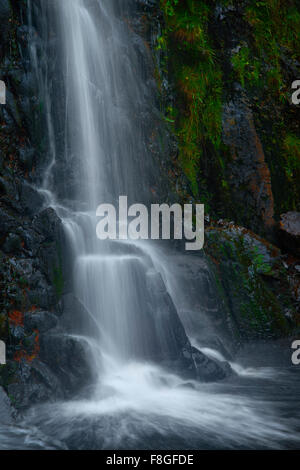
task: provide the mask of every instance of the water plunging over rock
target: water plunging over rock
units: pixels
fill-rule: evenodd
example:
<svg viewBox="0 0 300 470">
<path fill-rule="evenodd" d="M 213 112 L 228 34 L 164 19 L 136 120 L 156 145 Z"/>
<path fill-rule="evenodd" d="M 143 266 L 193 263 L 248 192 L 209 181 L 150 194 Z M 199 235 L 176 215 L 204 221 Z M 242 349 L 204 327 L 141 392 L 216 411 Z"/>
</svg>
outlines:
<svg viewBox="0 0 300 470">
<path fill-rule="evenodd" d="M 149 117 L 155 115 L 155 83 L 145 83 L 145 68 L 140 56 L 142 46 L 138 36 L 129 29 L 127 24 L 135 7 L 134 2 L 102 1 L 65 0 L 67 1 L 42 2 L 39 6 L 46 27 L 45 46 L 52 66 L 39 76 L 41 89 L 44 93 L 48 114 L 49 162 L 41 191 L 62 220 L 65 234 L 65 245 L 68 252 L 69 268 L 72 273 L 70 288 L 76 299 L 73 310 L 81 304 L 81 314 L 73 318 L 72 335 L 87 345 L 93 373 L 99 382 L 104 374 L 109 373 L 109 359 L 124 366 L 130 361 L 152 361 L 187 377 L 207 380 L 222 379 L 228 375 L 230 368 L 208 358 L 191 346 L 172 299 L 166 288 L 165 281 L 152 261 L 157 249 L 152 245 L 100 242 L 96 237 L 96 219 L 94 214 L 99 203 L 115 203 L 121 194 L 127 194 L 129 202 L 141 202 L 147 205 L 154 201 L 153 187 L 159 177 L 157 164 L 147 145 L 149 130 Z M 62 321 L 68 324 L 66 310 Z M 55 362 L 48 358 L 53 370 Z M 53 342 L 51 338 L 45 344 Z"/>
</svg>

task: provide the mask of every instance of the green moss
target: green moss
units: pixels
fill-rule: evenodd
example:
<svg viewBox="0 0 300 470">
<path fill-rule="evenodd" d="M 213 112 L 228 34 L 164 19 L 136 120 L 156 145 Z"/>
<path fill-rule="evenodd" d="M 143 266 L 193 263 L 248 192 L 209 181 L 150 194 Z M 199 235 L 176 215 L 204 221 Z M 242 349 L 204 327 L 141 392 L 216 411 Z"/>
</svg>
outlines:
<svg viewBox="0 0 300 470">
<path fill-rule="evenodd" d="M 252 59 L 252 54 L 248 46 L 243 46 L 233 55 L 232 60 L 232 64 L 235 71 L 238 79 L 244 88 L 246 81 L 253 86 L 258 86 L 262 83 L 261 74 L 261 65 L 260 61 L 256 58 Z"/>
<path fill-rule="evenodd" d="M 300 174 L 300 138 L 292 134 L 288 134 L 285 138 L 284 143 L 284 154 L 286 162 L 285 170 L 288 178 L 290 182 L 295 183 L 299 182 Z"/>
<path fill-rule="evenodd" d="M 270 258 L 274 261 L 270 263 L 269 258 L 255 244 L 249 244 L 243 234 L 228 230 L 208 230 L 207 235 L 206 252 L 214 262 L 217 282 L 218 291 L 223 299 L 237 328 L 238 335 L 245 339 L 280 337 L 290 333 L 292 328 L 283 313 L 286 308 L 292 310 L 286 273 L 280 270 L 280 263 L 276 263 L 276 257 Z M 270 245 L 269 253 L 273 250 Z"/>
<path fill-rule="evenodd" d="M 210 41 L 207 28 L 209 17 L 211 13 L 211 6 L 208 2 L 191 0 L 182 2 L 161 0 L 161 6 L 165 16 L 165 29 L 163 33 L 163 40 L 159 37 L 159 44 L 167 44 L 169 64 L 172 70 L 178 99 L 176 106 L 176 113 L 173 113 L 173 119 L 166 118 L 171 122 L 179 144 L 179 162 L 190 183 L 193 196 L 202 200 L 208 197 L 207 188 L 201 184 L 201 172 L 203 156 L 203 148 L 210 144 L 215 148 L 219 148 L 221 140 L 222 82 L 222 74 Z"/>
<path fill-rule="evenodd" d="M 255 30 L 256 47 L 261 51 L 263 50 L 269 54 L 269 58 L 275 65 L 280 57 L 279 49 L 280 45 L 288 49 L 295 58 L 300 52 L 299 38 L 300 18 L 300 14 L 295 1 L 287 0 L 266 0 L 262 1 L 257 1 L 249 2 L 246 12 L 246 17 Z"/>
<path fill-rule="evenodd" d="M 293 58 L 299 57 L 300 49 L 299 43 L 300 13 L 295 2 L 284 0 L 267 0 L 250 2 L 246 10 L 246 19 L 253 28 L 254 47 L 252 52 L 249 56 L 249 65 L 256 68 L 258 60 L 253 58 L 258 57 L 261 63 L 265 65 L 265 77 L 264 84 L 268 86 L 268 91 L 278 95 L 282 101 L 288 100 L 289 96 L 283 78 L 284 70 L 282 69 L 283 65 L 281 60 L 282 48 Z"/>
<path fill-rule="evenodd" d="M 275 217 L 289 210 L 299 210 L 300 193 L 298 155 L 296 150 L 299 144 L 298 135 L 297 115 L 290 103 L 291 81 L 286 63 L 300 58 L 300 9 L 295 0 L 275 0 L 247 1 L 234 17 L 228 16 L 233 26 L 233 39 L 240 38 L 240 43 L 229 59 L 224 48 L 226 41 L 222 36 L 231 34 L 221 28 L 220 38 L 215 35 L 215 10 L 217 3 L 226 6 L 237 4 L 230 0 L 159 0 L 166 24 L 157 42 L 157 49 L 161 51 L 161 70 L 168 73 L 175 92 L 171 104 L 165 112 L 165 120 L 171 127 L 177 138 L 179 150 L 177 161 L 190 183 L 189 193 L 198 201 L 206 204 L 206 210 L 214 217 L 225 217 L 237 219 L 237 212 L 232 191 L 232 181 L 226 169 L 232 160 L 231 152 L 222 142 L 221 121 L 223 100 L 228 100 L 233 91 L 233 82 L 239 82 L 246 91 L 253 110 L 257 132 L 263 145 L 264 154 L 271 173 L 272 187 L 275 203 Z M 235 21 L 239 29 L 244 25 L 244 32 L 235 32 Z M 162 93 L 161 80 L 158 74 L 157 82 Z"/>
<path fill-rule="evenodd" d="M 165 11 L 166 16 L 173 16 L 175 15 L 175 11 L 174 9 L 177 4 L 178 4 L 179 0 L 165 0 L 163 3 L 164 13 Z"/>
<path fill-rule="evenodd" d="M 265 155 L 271 173 L 272 187 L 275 203 L 275 215 L 277 219 L 281 213 L 291 210 L 299 210 L 300 190 L 299 180 L 300 176 L 299 167 L 299 144 L 297 118 L 290 103 L 292 77 L 287 79 L 288 73 L 284 57 L 290 62 L 299 61 L 300 51 L 299 31 L 300 27 L 300 14 L 299 3 L 293 0 L 267 0 L 263 1 L 248 1 L 245 11 L 244 19 L 250 26 L 251 37 L 247 38 L 247 43 L 242 43 L 231 59 L 235 77 L 247 91 L 249 96 L 256 96 L 255 122 L 262 141 Z"/>
<path fill-rule="evenodd" d="M 284 82 L 284 74 L 283 65 L 281 59 L 282 51 L 283 47 L 289 55 L 294 58 L 299 57 L 300 50 L 299 43 L 300 13 L 293 1 L 271 0 L 249 2 L 245 12 L 245 19 L 253 30 L 253 41 L 248 45 L 241 45 L 240 49 L 233 55 L 232 62 L 237 78 L 243 86 L 253 87 L 268 88 L 268 93 L 271 93 L 278 97 L 283 102 L 287 103 L 289 99 L 289 90 Z"/>
<path fill-rule="evenodd" d="M 252 250 L 248 250 L 247 254 L 251 260 L 254 272 L 258 274 L 271 274 L 272 272 L 272 268 L 269 264 L 264 261 L 264 257 L 262 253 L 260 253 L 257 246 L 254 246 Z"/>
</svg>

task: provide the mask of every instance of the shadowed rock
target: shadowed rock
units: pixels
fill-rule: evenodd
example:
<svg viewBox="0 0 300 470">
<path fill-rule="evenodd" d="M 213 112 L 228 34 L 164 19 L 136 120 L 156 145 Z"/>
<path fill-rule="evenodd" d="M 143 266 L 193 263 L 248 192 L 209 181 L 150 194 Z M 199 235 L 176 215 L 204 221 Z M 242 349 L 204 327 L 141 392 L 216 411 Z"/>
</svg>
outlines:
<svg viewBox="0 0 300 470">
<path fill-rule="evenodd" d="M 281 220 L 279 226 L 282 242 L 287 250 L 291 252 L 296 256 L 300 256 L 300 212 L 290 212 L 281 215 Z"/>
</svg>

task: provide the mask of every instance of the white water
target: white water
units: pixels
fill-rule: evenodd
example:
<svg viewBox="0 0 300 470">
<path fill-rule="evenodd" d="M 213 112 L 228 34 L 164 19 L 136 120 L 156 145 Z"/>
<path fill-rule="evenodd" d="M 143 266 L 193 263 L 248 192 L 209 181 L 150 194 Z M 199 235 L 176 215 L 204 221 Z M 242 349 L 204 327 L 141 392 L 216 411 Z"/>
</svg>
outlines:
<svg viewBox="0 0 300 470">
<path fill-rule="evenodd" d="M 107 244 L 96 240 L 94 215 L 97 205 L 103 202 L 116 202 L 119 195 L 126 194 L 133 202 L 149 202 L 150 187 L 155 173 L 151 155 L 145 145 L 144 129 L 139 116 L 154 97 L 145 85 L 145 74 L 133 45 L 126 18 L 131 10 L 124 7 L 124 0 L 42 0 L 43 21 L 50 41 L 54 30 L 57 41 L 45 73 L 40 73 L 41 91 L 45 96 L 51 158 L 41 190 L 63 220 L 73 268 L 73 293 L 84 307 L 86 328 L 74 337 L 85 343 L 92 354 L 92 363 L 95 379 L 93 390 L 87 398 L 61 403 L 32 410 L 29 419 L 48 434 L 55 436 L 70 447 L 130 448 L 135 445 L 141 447 L 231 447 L 283 447 L 296 439 L 292 430 L 294 422 L 286 417 L 279 417 L 271 402 L 256 392 L 249 396 L 237 385 L 201 384 L 191 380 L 187 381 L 162 367 L 176 359 L 183 344 L 177 333 L 179 319 L 164 302 L 167 288 L 191 339 L 199 347 L 197 328 L 214 329 L 208 319 L 201 315 L 198 306 L 187 316 L 182 300 L 186 294 L 176 270 L 166 254 L 150 244 L 115 243 Z M 274 371 L 250 369 L 231 363 L 238 375 L 259 379 L 274 379 Z M 50 62 L 57 60 L 56 66 L 63 77 L 62 92 L 56 95 L 55 84 L 50 84 Z M 224 360 L 223 354 L 204 345 L 203 352 L 217 360 Z M 62 170 L 60 159 L 65 162 L 68 171 Z M 64 103 L 55 104 L 62 96 Z M 127 1 L 134 8 L 135 1 Z M 64 133 L 63 144 L 59 133 Z M 37 56 L 36 69 L 40 71 Z"/>
<path fill-rule="evenodd" d="M 98 347 L 91 347 L 93 360 L 91 366 L 100 383 L 107 368 L 107 359 L 98 364 L 105 355 L 123 365 L 129 360 L 143 360 L 176 361 L 187 340 L 174 307 L 167 297 L 163 281 L 154 266 L 155 248 L 123 243 L 100 242 L 96 236 L 96 208 L 101 203 L 116 202 L 120 194 L 127 194 L 129 201 L 150 203 L 151 187 L 155 172 L 155 166 L 145 144 L 145 125 L 140 118 L 147 103 L 147 93 L 151 101 L 155 98 L 146 89 L 136 50 L 131 43 L 129 31 L 125 19 L 128 10 L 121 1 L 53 0 L 41 3 L 44 24 L 48 31 L 47 42 L 55 30 L 57 43 L 44 74 L 40 74 L 41 92 L 46 95 L 47 120 L 50 156 L 41 192 L 46 196 L 48 205 L 54 208 L 61 218 L 64 226 L 73 274 L 73 292 L 89 317 L 84 332 Z M 55 103 L 60 94 L 51 81 L 49 69 L 51 59 L 57 63 L 62 79 L 60 86 L 64 102 Z M 34 62 L 38 72 L 37 53 L 33 51 Z M 169 309 L 164 310 L 163 302 L 169 302 Z M 57 134 L 64 135 L 59 144 Z M 180 338 L 177 331 L 178 327 L 182 329 Z"/>
</svg>

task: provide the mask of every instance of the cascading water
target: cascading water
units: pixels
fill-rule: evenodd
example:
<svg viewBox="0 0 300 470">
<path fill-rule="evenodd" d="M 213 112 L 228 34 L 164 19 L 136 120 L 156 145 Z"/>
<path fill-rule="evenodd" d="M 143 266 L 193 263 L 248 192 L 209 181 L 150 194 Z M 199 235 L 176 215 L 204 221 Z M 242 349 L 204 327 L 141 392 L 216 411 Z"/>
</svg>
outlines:
<svg viewBox="0 0 300 470">
<path fill-rule="evenodd" d="M 186 301 L 183 265 L 200 264 L 192 256 L 169 254 L 168 250 L 145 243 L 101 242 L 96 238 L 96 206 L 101 203 L 116 203 L 120 195 L 127 195 L 129 202 L 151 203 L 151 189 L 157 177 L 155 164 L 145 142 L 146 109 L 156 99 L 146 83 L 145 73 L 139 56 L 128 21 L 137 3 L 133 0 L 41 0 L 43 29 L 50 53 L 46 67 L 40 68 L 38 48 L 32 43 L 32 54 L 46 108 L 49 144 L 51 160 L 47 168 L 41 191 L 63 221 L 73 274 L 73 290 L 85 313 L 82 327 L 73 332 L 74 337 L 88 345 L 95 384 L 81 399 L 33 408 L 24 422 L 70 448 L 207 448 L 284 447 L 296 445 L 296 421 L 283 406 L 285 395 L 277 408 L 272 405 L 273 387 L 280 389 L 282 376 L 273 369 L 265 370 L 235 368 L 237 375 L 223 383 L 205 384 L 196 380 L 202 370 L 197 370 L 190 341 L 215 360 L 223 360 L 221 354 L 211 349 L 203 339 L 214 330 L 206 316 L 191 311 L 195 296 Z M 288 386 L 292 388 L 292 380 L 287 379 Z M 188 340 L 182 322 L 190 336 Z"/>
</svg>

